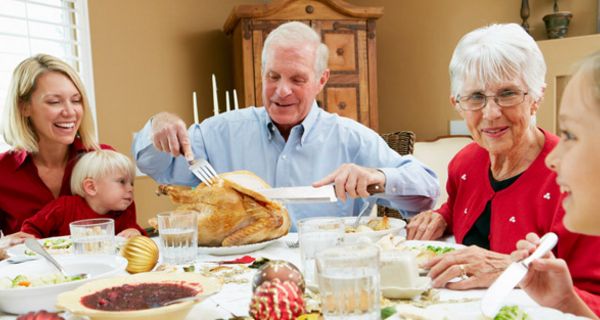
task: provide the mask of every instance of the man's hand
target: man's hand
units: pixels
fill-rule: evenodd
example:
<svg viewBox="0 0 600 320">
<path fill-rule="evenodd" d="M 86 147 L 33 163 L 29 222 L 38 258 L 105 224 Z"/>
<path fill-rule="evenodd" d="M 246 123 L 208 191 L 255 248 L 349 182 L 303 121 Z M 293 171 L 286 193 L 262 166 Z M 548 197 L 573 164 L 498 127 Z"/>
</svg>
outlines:
<svg viewBox="0 0 600 320">
<path fill-rule="evenodd" d="M 461 290 L 477 288 L 488 288 L 495 280 L 508 266 L 512 262 L 510 256 L 494 252 L 475 246 L 470 247 L 447 253 L 431 259 L 422 266 L 426 269 L 430 269 L 429 276 L 433 279 L 432 286 L 438 288 L 445 287 L 454 290 Z M 456 282 L 449 283 L 450 280 L 455 278 L 464 278 L 463 280 Z"/>
<path fill-rule="evenodd" d="M 153 144 L 157 150 L 169 153 L 176 157 L 183 154 L 188 161 L 193 160 L 194 156 L 191 147 L 190 141 L 184 121 L 177 116 L 173 114 L 165 112 L 161 112 L 152 118 L 152 136 Z"/>
<path fill-rule="evenodd" d="M 367 186 L 375 184 L 385 185 L 386 179 L 385 175 L 380 171 L 376 169 L 363 167 L 350 163 L 342 165 L 336 170 L 317 182 L 313 183 L 313 187 L 320 187 L 334 182 L 336 195 L 339 200 L 346 201 L 346 192 L 352 198 L 356 198 L 360 197 L 365 198 L 371 196 L 367 190 Z"/>
<path fill-rule="evenodd" d="M 412 218 L 407 226 L 407 239 L 412 240 L 434 240 L 439 238 L 443 235 L 445 230 L 446 230 L 447 224 L 441 214 L 431 210 L 422 212 Z"/>
</svg>

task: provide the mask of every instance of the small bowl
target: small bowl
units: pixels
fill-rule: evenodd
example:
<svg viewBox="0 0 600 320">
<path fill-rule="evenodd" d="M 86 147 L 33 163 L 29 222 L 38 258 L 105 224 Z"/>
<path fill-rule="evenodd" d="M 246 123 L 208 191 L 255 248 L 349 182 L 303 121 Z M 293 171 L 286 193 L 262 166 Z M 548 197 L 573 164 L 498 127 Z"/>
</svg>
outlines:
<svg viewBox="0 0 600 320">
<path fill-rule="evenodd" d="M 388 217 L 389 221 L 390 228 L 388 229 L 377 231 L 369 231 L 350 233 L 345 233 L 344 240 L 345 243 L 353 243 L 357 242 L 360 238 L 367 238 L 374 243 L 376 242 L 384 236 L 390 234 L 397 234 L 406 227 L 406 222 L 400 219 Z M 384 217 L 363 217 L 360 222 L 360 225 L 365 225 L 369 222 L 373 220 L 380 220 Z M 343 220 L 346 226 L 352 226 L 356 220 L 356 217 L 344 217 Z"/>
<path fill-rule="evenodd" d="M 68 274 L 87 273 L 91 278 L 57 284 L 33 287 L 0 289 L 0 310 L 10 313 L 16 314 L 20 314 L 43 309 L 50 311 L 55 311 L 55 305 L 58 294 L 71 290 L 85 283 L 95 279 L 107 277 L 125 273 L 125 269 L 127 265 L 127 260 L 122 257 L 114 255 L 93 255 L 79 256 L 63 255 L 54 257 L 64 268 Z M 13 278 L 20 274 L 33 277 L 37 277 L 48 274 L 55 274 L 60 272 L 45 260 L 39 259 L 19 264 L 6 265 L 0 269 L 0 277 L 9 277 Z"/>
<path fill-rule="evenodd" d="M 387 287 L 382 284 L 381 289 L 382 294 L 385 298 L 392 299 L 411 299 L 429 289 L 432 281 L 430 277 L 418 277 L 416 280 L 416 286 L 412 288 L 391 287 Z"/>
<path fill-rule="evenodd" d="M 140 273 L 133 275 L 97 280 L 86 284 L 72 291 L 66 292 L 59 295 L 57 301 L 57 305 L 58 309 L 68 311 L 79 316 L 87 316 L 94 320 L 161 320 L 165 319 L 174 320 L 181 320 L 185 318 L 192 308 L 198 301 L 189 301 L 161 307 L 129 311 L 106 311 L 89 308 L 83 305 L 81 302 L 82 297 L 92 294 L 107 288 L 116 287 L 128 284 L 159 283 L 173 283 L 190 287 L 197 290 L 202 289 L 198 294 L 199 296 L 208 295 L 218 292 L 222 286 L 221 281 L 215 278 L 206 277 L 196 273 L 179 273 L 151 272 L 149 273 Z"/>
</svg>

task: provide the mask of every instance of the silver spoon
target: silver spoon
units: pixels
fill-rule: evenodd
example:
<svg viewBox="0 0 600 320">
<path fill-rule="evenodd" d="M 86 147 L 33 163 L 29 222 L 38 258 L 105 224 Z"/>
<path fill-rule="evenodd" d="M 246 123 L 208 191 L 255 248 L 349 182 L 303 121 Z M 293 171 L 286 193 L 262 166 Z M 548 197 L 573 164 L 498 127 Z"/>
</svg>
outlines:
<svg viewBox="0 0 600 320">
<path fill-rule="evenodd" d="M 60 264 L 54 259 L 36 239 L 30 238 L 26 238 L 25 243 L 26 247 L 35 252 L 43 257 L 56 267 L 60 272 L 61 274 L 67 278 L 74 278 L 78 277 L 82 279 L 89 278 L 89 274 L 83 273 L 72 275 L 68 275 L 64 270 Z"/>
<path fill-rule="evenodd" d="M 359 213 L 355 221 L 352 226 L 355 230 L 358 228 L 360 221 L 363 215 L 368 212 L 370 213 L 370 212 L 375 204 L 375 201 L 367 201 L 363 208 Z"/>
<path fill-rule="evenodd" d="M 183 302 L 192 301 L 195 303 L 202 301 L 211 296 L 215 294 L 216 294 L 216 292 L 214 293 L 185 297 L 172 300 L 161 303 L 161 306 L 167 306 Z"/>
</svg>

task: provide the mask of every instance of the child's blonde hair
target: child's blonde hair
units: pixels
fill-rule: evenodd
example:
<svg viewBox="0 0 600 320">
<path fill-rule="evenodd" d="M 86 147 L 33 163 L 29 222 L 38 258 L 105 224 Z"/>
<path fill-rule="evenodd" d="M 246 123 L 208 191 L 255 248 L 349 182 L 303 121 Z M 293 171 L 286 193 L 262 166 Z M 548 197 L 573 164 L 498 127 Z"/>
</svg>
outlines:
<svg viewBox="0 0 600 320">
<path fill-rule="evenodd" d="M 124 173 L 128 174 L 132 180 L 135 176 L 135 167 L 132 161 L 126 156 L 118 152 L 110 150 L 99 150 L 85 153 L 78 161 L 73 170 L 70 183 L 71 185 L 71 190 L 74 195 L 85 196 L 85 193 L 83 189 L 83 182 L 86 178 L 90 178 L 96 180 L 115 172 Z"/>
</svg>

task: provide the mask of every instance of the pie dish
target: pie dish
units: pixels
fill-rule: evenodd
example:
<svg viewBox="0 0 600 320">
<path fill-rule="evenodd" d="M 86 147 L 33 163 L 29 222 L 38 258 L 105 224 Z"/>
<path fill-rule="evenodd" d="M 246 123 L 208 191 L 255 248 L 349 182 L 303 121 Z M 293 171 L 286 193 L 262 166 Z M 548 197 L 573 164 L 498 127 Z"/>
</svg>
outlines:
<svg viewBox="0 0 600 320">
<path fill-rule="evenodd" d="M 72 291 L 66 292 L 58 296 L 57 303 L 57 308 L 61 310 L 66 310 L 76 315 L 89 317 L 95 320 L 159 320 L 163 319 L 176 320 L 181 320 L 185 318 L 197 301 L 188 301 L 170 305 L 145 309 L 126 311 L 106 311 L 92 308 L 85 306 L 82 302 L 83 298 L 100 292 L 106 289 L 128 285 L 133 286 L 152 284 L 162 284 L 166 285 L 173 284 L 194 289 L 197 293 L 196 296 L 208 296 L 219 291 L 221 287 L 221 281 L 216 278 L 206 277 L 196 273 L 177 273 L 153 272 L 151 273 L 140 273 L 132 275 L 99 280 L 88 283 Z"/>
</svg>

